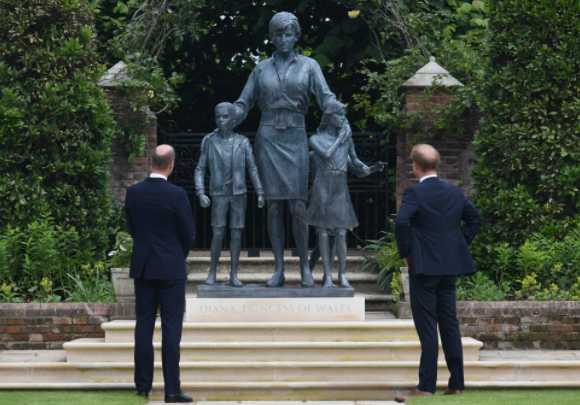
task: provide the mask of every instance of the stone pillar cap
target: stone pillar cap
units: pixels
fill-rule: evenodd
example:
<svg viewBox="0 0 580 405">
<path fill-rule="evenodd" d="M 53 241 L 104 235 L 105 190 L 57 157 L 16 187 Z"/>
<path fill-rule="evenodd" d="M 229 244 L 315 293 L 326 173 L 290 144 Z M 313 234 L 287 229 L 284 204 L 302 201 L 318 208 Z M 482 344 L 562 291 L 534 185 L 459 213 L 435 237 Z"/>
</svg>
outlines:
<svg viewBox="0 0 580 405">
<path fill-rule="evenodd" d="M 98 82 L 99 86 L 107 88 L 119 87 L 125 82 L 129 80 L 129 77 L 127 71 L 127 65 L 123 61 L 119 61 L 113 66 L 105 72 Z"/>
<path fill-rule="evenodd" d="M 435 61 L 435 57 L 431 56 L 428 63 L 418 70 L 415 75 L 406 81 L 402 86 L 405 87 L 411 87 L 420 88 L 436 86 L 445 87 L 452 87 L 463 86 L 463 84 L 449 74 L 447 70 L 442 67 Z"/>
</svg>

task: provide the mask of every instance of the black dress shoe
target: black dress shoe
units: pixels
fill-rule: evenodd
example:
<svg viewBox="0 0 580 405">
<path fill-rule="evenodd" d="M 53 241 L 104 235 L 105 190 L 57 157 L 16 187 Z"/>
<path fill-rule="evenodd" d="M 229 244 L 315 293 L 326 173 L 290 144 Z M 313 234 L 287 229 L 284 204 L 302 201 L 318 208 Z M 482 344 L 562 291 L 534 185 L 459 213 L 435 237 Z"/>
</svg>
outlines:
<svg viewBox="0 0 580 405">
<path fill-rule="evenodd" d="M 414 397 L 419 396 L 421 397 L 426 396 L 432 396 L 433 394 L 434 393 L 419 390 L 415 388 L 415 389 L 410 390 L 408 394 L 406 395 L 399 395 L 395 397 L 395 402 L 402 403 L 403 403 L 407 402 L 410 397 Z"/>
<path fill-rule="evenodd" d="M 141 397 L 148 398 L 149 396 L 149 392 L 147 391 L 138 391 L 137 390 L 136 395 Z"/>
<path fill-rule="evenodd" d="M 191 397 L 187 396 L 181 392 L 180 393 L 173 395 L 165 395 L 165 402 L 168 403 L 192 403 L 193 401 Z"/>
</svg>

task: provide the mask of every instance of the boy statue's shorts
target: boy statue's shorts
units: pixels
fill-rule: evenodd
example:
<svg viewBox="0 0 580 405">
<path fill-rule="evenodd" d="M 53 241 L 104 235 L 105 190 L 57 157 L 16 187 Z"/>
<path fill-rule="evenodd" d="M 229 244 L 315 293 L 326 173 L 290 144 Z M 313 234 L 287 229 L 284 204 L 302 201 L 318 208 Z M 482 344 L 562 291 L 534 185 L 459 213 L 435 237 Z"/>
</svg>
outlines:
<svg viewBox="0 0 580 405">
<path fill-rule="evenodd" d="M 212 196 L 211 215 L 211 227 L 226 227 L 228 217 L 229 215 L 229 228 L 236 229 L 240 229 L 244 228 L 245 222 L 245 216 L 247 200 L 246 194 L 240 194 L 242 195 L 224 196 Z"/>
</svg>

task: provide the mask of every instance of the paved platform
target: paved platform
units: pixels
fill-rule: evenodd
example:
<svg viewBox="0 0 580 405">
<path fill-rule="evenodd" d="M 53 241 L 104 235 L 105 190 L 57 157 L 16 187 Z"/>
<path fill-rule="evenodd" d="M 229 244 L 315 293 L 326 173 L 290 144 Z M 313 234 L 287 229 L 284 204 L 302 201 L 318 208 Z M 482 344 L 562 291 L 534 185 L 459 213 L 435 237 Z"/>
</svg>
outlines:
<svg viewBox="0 0 580 405">
<path fill-rule="evenodd" d="M 520 360 L 531 361 L 580 361 L 580 350 L 480 350 L 480 361 L 516 361 Z M 66 362 L 66 351 L 62 350 L 6 350 L 0 352 L 0 363 L 12 363 L 16 362 L 27 363 L 60 362 Z M 310 401 L 287 402 L 282 401 L 275 404 L 286 405 L 294 405 L 294 403 L 299 403 L 303 405 L 318 405 L 318 403 Z M 214 402 L 210 404 L 221 405 L 230 405 L 238 402 Z M 375 402 L 361 401 L 357 401 L 356 405 L 363 403 L 366 405 L 373 404 Z M 347 404 L 352 405 L 353 401 L 343 401 Z M 252 404 L 251 402 L 239 402 L 245 405 Z M 267 402 L 259 402 L 259 405 L 267 405 Z M 329 401 L 321 401 L 322 404 L 329 404 Z M 380 401 L 376 403 L 389 403 Z M 339 405 L 343 402 L 335 402 Z"/>
</svg>

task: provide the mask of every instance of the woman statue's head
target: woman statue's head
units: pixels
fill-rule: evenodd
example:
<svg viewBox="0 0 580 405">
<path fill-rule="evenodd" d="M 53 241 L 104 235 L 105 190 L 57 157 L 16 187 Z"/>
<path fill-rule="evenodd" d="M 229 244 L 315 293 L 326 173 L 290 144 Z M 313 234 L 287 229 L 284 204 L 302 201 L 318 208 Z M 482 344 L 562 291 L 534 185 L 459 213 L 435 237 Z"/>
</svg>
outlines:
<svg viewBox="0 0 580 405">
<path fill-rule="evenodd" d="M 269 25 L 269 33 L 270 39 L 278 51 L 284 53 L 288 53 L 292 51 L 301 34 L 301 29 L 297 18 L 294 14 L 287 12 L 278 12 L 271 18 Z"/>
</svg>

